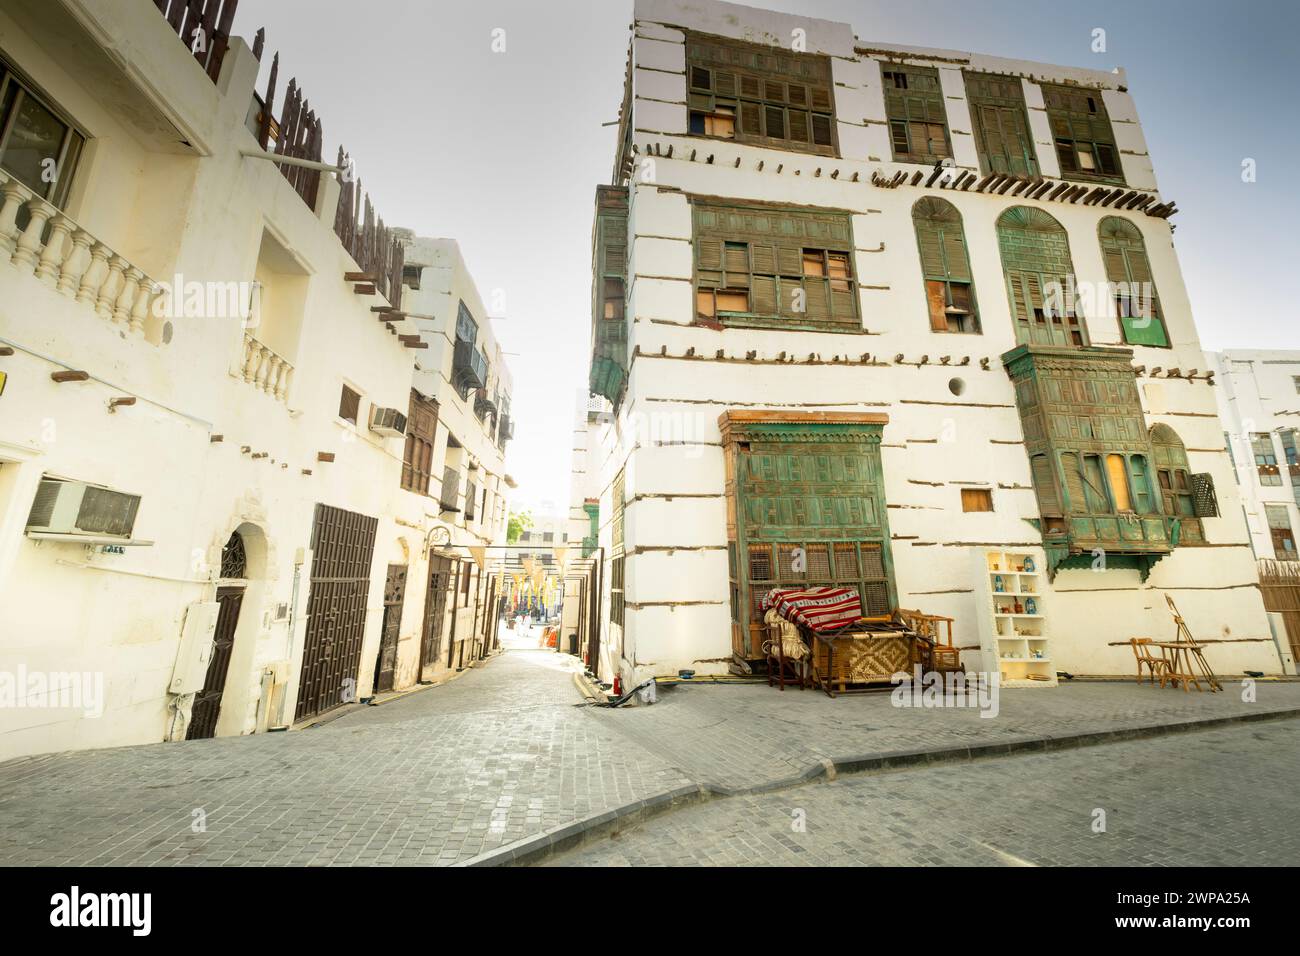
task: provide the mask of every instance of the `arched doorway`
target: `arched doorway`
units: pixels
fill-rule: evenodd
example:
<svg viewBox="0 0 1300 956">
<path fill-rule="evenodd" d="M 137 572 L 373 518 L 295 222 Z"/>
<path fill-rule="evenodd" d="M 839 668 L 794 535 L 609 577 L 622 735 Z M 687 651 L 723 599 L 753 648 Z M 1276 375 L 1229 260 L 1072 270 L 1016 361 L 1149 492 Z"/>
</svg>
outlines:
<svg viewBox="0 0 1300 956">
<path fill-rule="evenodd" d="M 239 585 L 219 587 L 216 595 L 219 606 L 213 649 L 202 690 L 195 697 L 186 739 L 200 739 L 214 737 L 233 650 L 236 631 L 246 587 Z M 248 558 L 244 537 L 236 530 L 231 535 L 222 551 L 220 579 L 228 581 L 248 579 Z"/>
</svg>

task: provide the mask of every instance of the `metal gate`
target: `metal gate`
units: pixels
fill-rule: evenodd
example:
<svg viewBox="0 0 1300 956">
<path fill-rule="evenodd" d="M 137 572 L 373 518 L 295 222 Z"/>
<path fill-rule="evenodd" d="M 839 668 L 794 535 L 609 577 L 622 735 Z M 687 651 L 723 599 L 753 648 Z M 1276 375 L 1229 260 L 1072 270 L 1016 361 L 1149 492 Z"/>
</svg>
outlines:
<svg viewBox="0 0 1300 956">
<path fill-rule="evenodd" d="M 384 596 L 384 608 L 379 650 L 376 665 L 374 692 L 392 691 L 394 685 L 399 636 L 408 568 L 404 565 L 388 565 Z"/>
<path fill-rule="evenodd" d="M 313 558 L 307 614 L 306 637 L 295 719 L 299 720 L 325 712 L 354 699 L 364 633 L 370 568 L 378 521 L 371 517 L 319 504 L 316 508 L 312 538 Z"/>
<path fill-rule="evenodd" d="M 1259 576 L 1263 598 L 1266 610 L 1282 614 L 1293 659 L 1300 662 L 1300 563 L 1264 560 L 1259 563 Z"/>
<path fill-rule="evenodd" d="M 431 554 L 429 564 L 429 577 L 424 607 L 425 617 L 423 629 L 420 665 L 421 669 L 436 662 L 440 653 L 442 632 L 444 625 L 447 598 L 451 575 L 451 559 Z"/>
<path fill-rule="evenodd" d="M 244 588 L 218 588 L 217 597 L 219 607 L 213 651 L 206 674 L 203 689 L 196 695 L 192 708 L 186 739 L 201 739 L 214 737 L 231 657 L 237 624 L 244 594 Z"/>
</svg>

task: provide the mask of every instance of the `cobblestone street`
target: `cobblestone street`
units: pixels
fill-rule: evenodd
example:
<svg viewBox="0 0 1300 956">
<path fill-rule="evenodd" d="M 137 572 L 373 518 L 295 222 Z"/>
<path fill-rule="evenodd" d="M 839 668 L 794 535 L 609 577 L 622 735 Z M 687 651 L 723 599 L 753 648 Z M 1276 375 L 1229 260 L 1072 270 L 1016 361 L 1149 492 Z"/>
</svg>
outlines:
<svg viewBox="0 0 1300 956">
<path fill-rule="evenodd" d="M 445 685 L 351 713 L 307 731 L 173 743 L 27 758 L 0 765 L 0 862 L 7 865 L 344 864 L 450 864 L 583 815 L 613 808 L 688 782 L 662 758 L 628 745 L 616 732 L 580 712 L 569 659 L 540 650 L 513 650 Z M 190 829 L 196 810 L 206 814 L 204 833 Z"/>
<path fill-rule="evenodd" d="M 963 865 L 1213 866 L 1294 865 L 1300 862 L 1300 834 L 1287 823 L 1300 782 L 1300 723 L 1287 720 L 1085 748 L 843 778 L 830 783 L 814 783 L 768 795 L 723 798 L 649 819 L 617 835 L 550 858 L 546 865 Z M 1093 832 L 1094 813 L 1105 811 L 1105 832 Z"/>
<path fill-rule="evenodd" d="M 323 865 L 497 863 L 516 850 L 594 826 L 587 843 L 556 862 L 1011 862 L 1295 862 L 1296 852 L 1278 821 L 1299 780 L 1300 725 L 1288 720 L 1242 723 L 1142 740 L 1123 739 L 1209 721 L 1233 721 L 1300 711 L 1300 683 L 1260 683 L 1251 702 L 1229 681 L 1226 694 L 1190 694 L 1121 682 L 1067 683 L 1056 689 L 1003 690 L 998 717 L 984 720 L 976 709 L 897 709 L 887 692 L 832 700 L 817 692 L 700 684 L 661 689 L 657 705 L 613 710 L 586 706 L 574 680 L 575 659 L 536 649 L 524 635 L 507 641 L 508 651 L 444 684 L 353 711 L 308 730 L 22 758 L 0 765 L 0 864 L 174 865 L 178 864 Z M 916 769 L 839 776 L 836 782 L 799 785 L 832 769 L 878 758 L 946 762 Z M 1049 747 L 1077 735 L 1120 735 L 1099 746 L 968 761 L 972 748 Z M 669 796 L 712 799 L 631 823 L 648 800 L 664 804 Z M 1090 841 L 1089 815 L 1095 806 L 1109 809 L 1109 834 Z M 796 837 L 789 827 L 794 806 L 807 810 L 807 832 Z M 610 843 L 600 827 L 618 827 L 626 834 Z"/>
</svg>

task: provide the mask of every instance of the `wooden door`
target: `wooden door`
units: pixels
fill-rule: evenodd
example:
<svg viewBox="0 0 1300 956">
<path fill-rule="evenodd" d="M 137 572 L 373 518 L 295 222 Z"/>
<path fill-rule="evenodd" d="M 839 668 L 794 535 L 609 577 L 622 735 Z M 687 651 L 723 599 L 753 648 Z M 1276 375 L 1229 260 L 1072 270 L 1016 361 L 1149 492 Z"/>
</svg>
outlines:
<svg viewBox="0 0 1300 956">
<path fill-rule="evenodd" d="M 384 599 L 384 609 L 378 658 L 376 664 L 374 693 L 391 691 L 394 685 L 400 627 L 408 568 L 404 565 L 388 565 Z"/>
<path fill-rule="evenodd" d="M 307 613 L 306 637 L 295 720 L 313 716 L 354 700 L 364 634 L 370 568 L 378 519 L 332 507 L 317 504 L 312 538 L 313 558 Z"/>
<path fill-rule="evenodd" d="M 444 628 L 448 595 L 451 585 L 451 559 L 431 555 L 429 565 L 429 577 L 426 592 L 424 625 L 422 635 L 421 660 L 421 669 L 436 662 L 440 654 L 442 633 Z"/>
<path fill-rule="evenodd" d="M 213 650 L 206 674 L 203 688 L 195 697 L 186 739 L 201 739 L 214 737 L 229 667 L 238 620 L 244 594 L 244 588 L 220 588 L 217 593 L 219 608 Z"/>
</svg>

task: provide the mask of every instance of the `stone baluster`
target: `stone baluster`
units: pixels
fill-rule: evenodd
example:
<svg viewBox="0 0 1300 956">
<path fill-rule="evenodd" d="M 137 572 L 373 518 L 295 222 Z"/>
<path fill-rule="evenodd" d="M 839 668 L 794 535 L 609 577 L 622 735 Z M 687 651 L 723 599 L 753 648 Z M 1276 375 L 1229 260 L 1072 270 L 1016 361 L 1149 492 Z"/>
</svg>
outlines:
<svg viewBox="0 0 1300 956">
<path fill-rule="evenodd" d="M 283 359 L 278 355 L 272 352 L 270 356 L 269 367 L 264 390 L 267 394 L 274 395 L 278 387 L 278 383 L 283 367 Z"/>
<path fill-rule="evenodd" d="M 15 180 L 0 172 L 0 197 L 4 197 L 0 203 L 0 260 L 7 260 L 14 252 L 18 235 L 16 220 L 18 210 L 28 197 L 28 191 Z"/>
<path fill-rule="evenodd" d="M 283 367 L 275 394 L 276 399 L 282 402 L 286 400 L 288 391 L 290 386 L 290 380 L 294 369 L 286 362 Z"/>
<path fill-rule="evenodd" d="M 105 320 L 111 320 L 115 319 L 113 308 L 115 300 L 120 291 L 123 280 L 123 274 L 129 263 L 121 255 L 113 254 L 109 261 L 108 272 L 105 281 L 101 286 L 95 307 L 96 313 Z"/>
<path fill-rule="evenodd" d="M 251 334 L 245 332 L 244 364 L 242 371 L 243 380 L 247 383 L 251 383 L 255 379 L 256 366 L 260 356 L 260 347 Z"/>
<path fill-rule="evenodd" d="M 59 277 L 60 266 L 65 262 L 64 252 L 68 237 L 74 228 L 72 221 L 61 212 L 57 212 L 50 221 L 50 234 L 35 269 L 35 275 L 49 285 L 55 285 Z"/>
<path fill-rule="evenodd" d="M 157 283 L 140 273 L 143 280 L 140 284 L 130 314 L 130 332 L 143 335 L 145 323 L 158 293 Z"/>
<path fill-rule="evenodd" d="M 120 292 L 116 297 L 113 307 L 113 319 L 115 323 L 129 326 L 131 315 L 140 281 L 143 277 L 143 271 L 125 262 L 127 268 L 124 274 L 123 281 Z"/>
<path fill-rule="evenodd" d="M 34 270 L 42 248 L 41 239 L 46 223 L 57 210 L 50 204 L 41 198 L 33 196 L 26 205 L 29 217 L 28 223 L 17 240 L 12 259 L 13 264 L 23 271 L 30 272 Z"/>
<path fill-rule="evenodd" d="M 93 308 L 97 299 L 100 288 L 107 278 L 107 268 L 106 261 L 111 254 L 111 250 L 102 242 L 94 241 L 90 260 L 86 269 L 81 278 L 76 300 L 79 303 Z"/>
<path fill-rule="evenodd" d="M 58 291 L 65 295 L 74 296 L 91 260 L 88 249 L 95 239 L 85 230 L 78 227 L 72 232 L 72 249 L 63 261 L 57 285 Z"/>
</svg>

